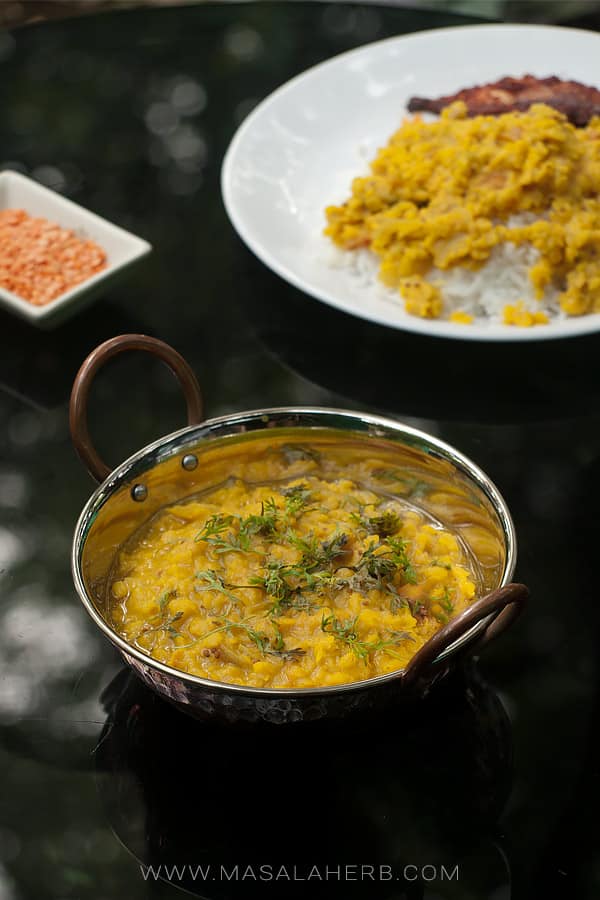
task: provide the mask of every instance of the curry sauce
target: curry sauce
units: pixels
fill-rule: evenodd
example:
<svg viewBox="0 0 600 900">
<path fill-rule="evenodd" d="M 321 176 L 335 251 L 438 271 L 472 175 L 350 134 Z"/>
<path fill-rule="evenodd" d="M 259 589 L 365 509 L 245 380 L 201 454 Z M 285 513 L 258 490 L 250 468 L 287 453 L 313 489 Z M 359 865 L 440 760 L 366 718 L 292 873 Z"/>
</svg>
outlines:
<svg viewBox="0 0 600 900">
<path fill-rule="evenodd" d="M 257 687 L 306 688 L 354 682 L 403 668 L 430 636 L 473 601 L 479 584 L 478 564 L 472 549 L 458 532 L 443 524 L 419 502 L 419 486 L 394 494 L 390 483 L 403 476 L 378 466 L 377 458 L 348 466 L 325 448 L 282 446 L 235 467 L 235 474 L 181 502 L 162 507 L 117 552 L 107 585 L 107 606 L 110 622 L 130 643 L 171 667 L 213 680 Z"/>
<path fill-rule="evenodd" d="M 560 112 L 538 103 L 525 112 L 468 117 L 465 104 L 459 101 L 444 109 L 439 120 L 407 119 L 371 162 L 369 175 L 353 179 L 350 197 L 342 205 L 328 206 L 326 234 L 343 250 L 369 249 L 380 259 L 379 277 L 386 286 L 398 289 L 409 313 L 429 319 L 444 316 L 444 272 L 459 267 L 473 271 L 484 267 L 495 248 L 503 244 L 532 248 L 535 257 L 528 276 L 538 302 L 550 291 L 556 292 L 561 312 L 572 317 L 600 311 L 600 263 L 599 259 L 600 207 L 600 117 L 593 118 L 585 127 L 576 128 Z M 528 310 L 521 301 L 504 307 L 504 323 L 527 326 L 548 322 L 544 308 Z M 450 318 L 467 324 L 473 317 L 458 309 Z"/>
</svg>

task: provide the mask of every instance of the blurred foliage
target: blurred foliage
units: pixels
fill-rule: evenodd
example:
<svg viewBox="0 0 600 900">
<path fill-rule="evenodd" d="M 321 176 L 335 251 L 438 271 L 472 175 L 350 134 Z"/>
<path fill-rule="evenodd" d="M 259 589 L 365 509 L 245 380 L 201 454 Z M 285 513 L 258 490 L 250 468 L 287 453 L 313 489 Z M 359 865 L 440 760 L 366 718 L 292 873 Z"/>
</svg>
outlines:
<svg viewBox="0 0 600 900">
<path fill-rule="evenodd" d="M 528 22 L 551 23 L 573 19 L 600 10 L 600 2 L 596 0 L 423 0 L 423 5 L 430 8 L 456 12 L 506 22 Z"/>
<path fill-rule="evenodd" d="M 559 22 L 587 15 L 600 10 L 600 0 L 382 0 L 385 4 L 415 7 L 469 15 L 509 22 Z M 204 3 L 208 0 L 5 0 L 0 6 L 0 26 L 12 27 L 55 19 L 144 7 L 183 6 L 195 3 Z"/>
</svg>

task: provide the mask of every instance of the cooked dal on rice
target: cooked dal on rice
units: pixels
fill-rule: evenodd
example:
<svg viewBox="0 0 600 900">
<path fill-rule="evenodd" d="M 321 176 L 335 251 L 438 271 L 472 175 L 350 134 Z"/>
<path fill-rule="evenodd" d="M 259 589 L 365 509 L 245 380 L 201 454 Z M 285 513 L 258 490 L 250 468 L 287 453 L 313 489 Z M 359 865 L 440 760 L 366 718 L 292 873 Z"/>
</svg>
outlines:
<svg viewBox="0 0 600 900">
<path fill-rule="evenodd" d="M 236 467 L 234 476 L 183 502 L 160 509 L 117 553 L 108 588 L 109 619 L 126 639 L 160 661 L 181 670 L 218 681 L 259 687 L 304 688 L 348 683 L 400 669 L 436 631 L 473 601 L 479 581 L 478 569 L 462 536 L 443 525 L 411 499 L 390 494 L 392 483 L 402 477 L 372 460 L 353 465 L 307 447 L 283 448 Z M 438 502 L 465 527 L 465 510 L 459 489 L 438 492 Z M 495 546 L 474 520 L 471 531 L 495 566 Z M 381 483 L 380 491 L 364 484 Z"/>
<path fill-rule="evenodd" d="M 562 114 L 540 103 L 525 112 L 467 118 L 465 103 L 457 102 L 445 109 L 437 121 L 425 122 L 419 116 L 406 120 L 372 161 L 370 175 L 353 179 L 351 196 L 342 206 L 328 206 L 326 234 L 343 250 L 366 255 L 379 263 L 379 280 L 401 294 L 407 313 L 427 318 L 447 318 L 467 325 L 479 316 L 491 316 L 510 325 L 527 326 L 542 324 L 559 315 L 577 316 L 600 311 L 600 117 L 592 118 L 587 127 L 575 128 Z"/>
</svg>

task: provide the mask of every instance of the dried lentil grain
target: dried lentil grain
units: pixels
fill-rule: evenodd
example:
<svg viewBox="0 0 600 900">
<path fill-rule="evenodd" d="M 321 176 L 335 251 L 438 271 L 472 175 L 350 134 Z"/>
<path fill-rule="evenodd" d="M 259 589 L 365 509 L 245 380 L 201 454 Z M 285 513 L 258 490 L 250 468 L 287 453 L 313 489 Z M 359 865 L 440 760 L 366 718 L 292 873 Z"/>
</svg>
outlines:
<svg viewBox="0 0 600 900">
<path fill-rule="evenodd" d="M 34 305 L 43 306 L 105 268 L 107 263 L 106 252 L 95 242 L 77 237 L 75 233 L 43 218 L 32 217 L 22 209 L 0 209 L 0 286 L 8 290 Z"/>
</svg>

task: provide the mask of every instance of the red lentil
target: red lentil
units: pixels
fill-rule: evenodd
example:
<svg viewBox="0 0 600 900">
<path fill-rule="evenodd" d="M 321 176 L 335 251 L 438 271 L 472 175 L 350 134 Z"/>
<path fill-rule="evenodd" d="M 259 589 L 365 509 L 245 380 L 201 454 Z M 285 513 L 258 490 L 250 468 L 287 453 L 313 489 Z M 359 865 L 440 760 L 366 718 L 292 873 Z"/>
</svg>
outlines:
<svg viewBox="0 0 600 900">
<path fill-rule="evenodd" d="M 37 306 L 43 306 L 106 267 L 107 261 L 105 250 L 92 241 L 79 238 L 73 232 L 43 218 L 34 218 L 21 209 L 0 209 L 0 286 Z"/>
</svg>

